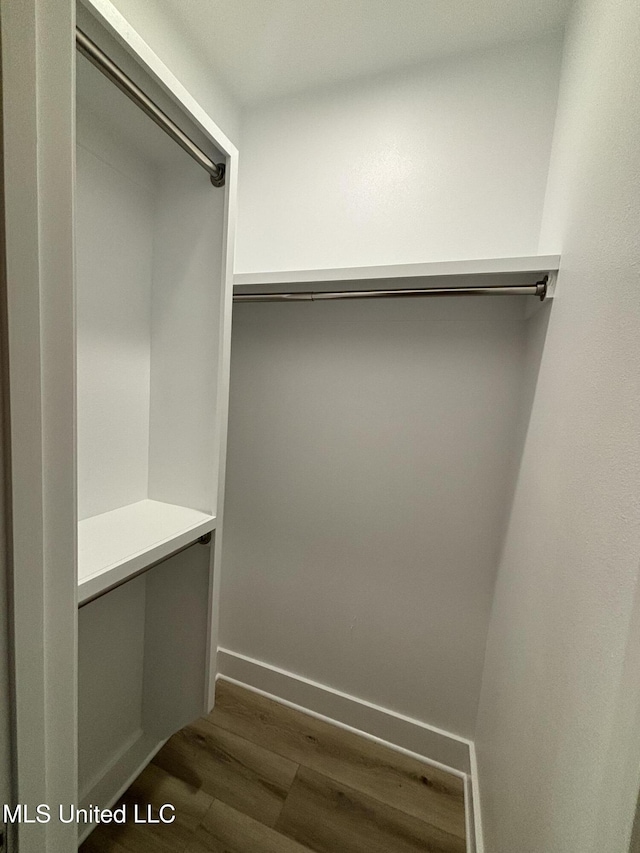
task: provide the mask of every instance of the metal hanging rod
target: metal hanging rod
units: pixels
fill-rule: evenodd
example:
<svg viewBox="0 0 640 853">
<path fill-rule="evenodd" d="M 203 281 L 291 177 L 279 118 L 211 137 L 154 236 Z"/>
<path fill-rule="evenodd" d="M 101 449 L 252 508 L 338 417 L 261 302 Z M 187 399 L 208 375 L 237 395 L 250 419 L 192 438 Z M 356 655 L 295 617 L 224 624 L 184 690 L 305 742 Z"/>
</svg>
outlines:
<svg viewBox="0 0 640 853">
<path fill-rule="evenodd" d="M 76 27 L 76 45 L 78 50 L 97 68 L 117 86 L 201 166 L 207 171 L 214 186 L 223 187 L 225 182 L 225 165 L 214 163 L 182 130 L 127 74 L 117 65 L 80 29 Z"/>
<path fill-rule="evenodd" d="M 463 296 L 479 295 L 520 296 L 537 296 L 543 301 L 547 291 L 547 278 L 532 285 L 506 286 L 497 285 L 480 287 L 442 288 L 426 288 L 387 290 L 366 290 L 323 292 L 261 293 L 234 293 L 233 302 L 254 302 L 309 301 L 352 299 L 362 299 L 414 297 Z"/>
</svg>

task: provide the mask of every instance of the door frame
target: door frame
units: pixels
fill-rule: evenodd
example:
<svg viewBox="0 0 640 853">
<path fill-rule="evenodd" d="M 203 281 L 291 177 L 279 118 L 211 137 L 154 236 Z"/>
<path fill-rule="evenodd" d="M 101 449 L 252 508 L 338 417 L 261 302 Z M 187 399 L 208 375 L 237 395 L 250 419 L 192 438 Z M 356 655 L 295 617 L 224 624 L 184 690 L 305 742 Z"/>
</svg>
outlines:
<svg viewBox="0 0 640 853">
<path fill-rule="evenodd" d="M 10 488 L 12 555 L 12 639 L 14 691 L 16 802 L 30 806 L 76 802 L 76 636 L 74 415 L 73 274 L 73 17 L 71 0 L 5 0 L 2 9 L 2 33 L 6 263 L 9 369 Z M 76 848 L 76 828 L 53 819 L 47 824 L 18 823 L 15 828 L 21 853 Z"/>
</svg>

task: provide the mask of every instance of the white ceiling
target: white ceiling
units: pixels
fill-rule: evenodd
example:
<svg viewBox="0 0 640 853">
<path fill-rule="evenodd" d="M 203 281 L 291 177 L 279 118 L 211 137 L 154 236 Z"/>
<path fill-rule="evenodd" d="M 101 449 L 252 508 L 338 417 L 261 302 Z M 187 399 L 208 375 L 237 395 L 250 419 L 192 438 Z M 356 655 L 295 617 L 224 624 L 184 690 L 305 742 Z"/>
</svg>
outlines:
<svg viewBox="0 0 640 853">
<path fill-rule="evenodd" d="M 152 0 L 155 6 L 193 47 L 205 56 L 229 88 L 241 102 L 246 103 L 408 66 L 437 56 L 471 50 L 502 42 L 520 40 L 562 26 L 572 0 Z"/>
</svg>

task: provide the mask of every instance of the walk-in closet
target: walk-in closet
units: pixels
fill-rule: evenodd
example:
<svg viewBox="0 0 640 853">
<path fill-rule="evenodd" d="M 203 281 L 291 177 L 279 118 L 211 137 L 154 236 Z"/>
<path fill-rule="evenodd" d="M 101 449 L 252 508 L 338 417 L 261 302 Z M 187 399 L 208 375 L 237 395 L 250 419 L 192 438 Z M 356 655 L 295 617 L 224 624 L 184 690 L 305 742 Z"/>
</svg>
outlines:
<svg viewBox="0 0 640 853">
<path fill-rule="evenodd" d="M 5 800 L 0 848 L 23 853 L 207 853 L 635 853 L 640 768 L 640 572 L 640 334 L 639 242 L 640 11 L 634 0 L 453 0 L 448 4 L 349 0 L 1 0 L 4 273 L 2 362 L 7 584 L 0 584 L 1 788 Z M 47 804 L 51 820 L 28 820 Z"/>
</svg>

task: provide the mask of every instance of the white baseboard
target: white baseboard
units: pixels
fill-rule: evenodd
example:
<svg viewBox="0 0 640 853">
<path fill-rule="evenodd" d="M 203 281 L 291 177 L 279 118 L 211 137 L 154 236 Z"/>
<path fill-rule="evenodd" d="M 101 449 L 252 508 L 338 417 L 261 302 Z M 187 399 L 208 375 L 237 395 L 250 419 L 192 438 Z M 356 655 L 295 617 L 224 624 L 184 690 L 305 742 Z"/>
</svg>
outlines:
<svg viewBox="0 0 640 853">
<path fill-rule="evenodd" d="M 318 717 L 374 741 L 381 742 L 393 749 L 416 757 L 465 779 L 465 802 L 469 853 L 485 853 L 482 840 L 475 751 L 473 742 L 454 734 L 266 663 L 224 648 L 219 648 L 217 660 L 218 676 L 295 708 L 314 717 Z"/>
</svg>

